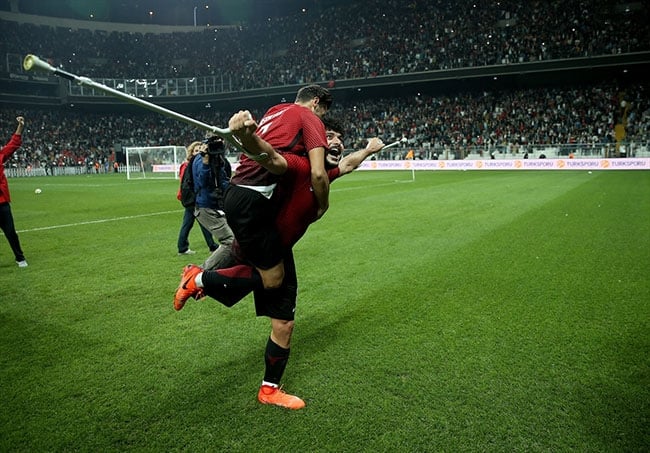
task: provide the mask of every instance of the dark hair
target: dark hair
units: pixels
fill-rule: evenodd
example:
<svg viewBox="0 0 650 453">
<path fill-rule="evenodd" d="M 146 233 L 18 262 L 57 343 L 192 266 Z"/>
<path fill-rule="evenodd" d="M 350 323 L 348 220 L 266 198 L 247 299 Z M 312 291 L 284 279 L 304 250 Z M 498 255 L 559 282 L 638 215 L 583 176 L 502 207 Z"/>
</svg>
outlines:
<svg viewBox="0 0 650 453">
<path fill-rule="evenodd" d="M 328 89 L 315 84 L 311 84 L 301 88 L 298 92 L 296 98 L 296 102 L 303 102 L 308 101 L 314 98 L 319 98 L 319 104 L 324 105 L 328 110 L 333 102 L 332 96 Z"/>
<path fill-rule="evenodd" d="M 343 135 L 345 131 L 342 122 L 337 118 L 330 116 L 326 116 L 322 118 L 326 130 L 331 130 L 335 132 Z"/>
</svg>

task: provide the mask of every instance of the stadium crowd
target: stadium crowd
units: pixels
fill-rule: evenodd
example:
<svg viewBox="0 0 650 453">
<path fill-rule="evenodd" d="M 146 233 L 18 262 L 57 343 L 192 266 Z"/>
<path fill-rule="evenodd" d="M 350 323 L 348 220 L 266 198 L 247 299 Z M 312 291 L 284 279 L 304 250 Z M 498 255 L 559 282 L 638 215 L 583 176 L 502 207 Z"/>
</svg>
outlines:
<svg viewBox="0 0 650 453">
<path fill-rule="evenodd" d="M 401 139 L 405 148 L 441 154 L 443 149 L 462 150 L 458 155 L 466 156 L 468 148 L 489 154 L 494 150 L 513 153 L 535 144 L 563 145 L 576 144 L 585 147 L 596 144 L 614 142 L 614 127 L 621 119 L 623 112 L 620 102 L 624 98 L 630 107 L 627 113 L 627 142 L 646 147 L 650 131 L 650 96 L 645 85 L 636 85 L 628 88 L 623 98 L 615 85 L 603 84 L 580 88 L 547 88 L 434 96 L 426 95 L 363 100 L 356 102 L 334 102 L 331 112 L 347 124 L 346 145 L 350 148 L 359 148 L 366 137 L 379 136 L 387 143 Z M 55 167 L 68 166 L 91 167 L 98 161 L 103 169 L 115 159 L 116 148 L 127 146 L 187 145 L 204 134 L 199 130 L 173 119 L 149 112 L 116 114 L 77 112 L 72 109 L 11 109 L 3 106 L 0 127 L 7 131 L 18 114 L 26 117 L 23 148 L 16 152 L 8 167 Z M 191 116 L 206 123 L 223 126 L 233 112 L 208 110 Z M 256 117 L 261 117 L 264 111 L 253 111 Z M 392 154 L 384 158 L 394 158 L 399 155 Z"/>
<path fill-rule="evenodd" d="M 413 0 L 369 0 L 233 27 L 203 28 L 198 31 L 156 34 L 98 31 L 83 29 L 54 28 L 0 20 L 3 31 L 0 54 L 24 55 L 31 52 L 74 72 L 96 78 L 152 78 L 224 75 L 233 90 L 358 78 L 434 70 L 616 54 L 650 50 L 649 8 L 634 2 L 626 6 L 603 0 L 572 0 L 541 2 L 502 1 L 498 3 Z M 427 152 L 428 157 L 443 149 L 462 150 L 454 156 L 467 156 L 466 149 L 517 150 L 531 144 L 613 143 L 614 126 L 622 119 L 621 99 L 629 102 L 627 141 L 646 146 L 650 122 L 650 106 L 647 83 L 619 88 L 614 82 L 571 88 L 543 88 L 400 97 L 334 103 L 333 112 L 347 124 L 347 147 L 359 147 L 364 138 L 377 135 L 387 143 L 399 139 L 405 147 Z M 6 131 L 17 114 L 27 117 L 23 145 L 9 165 L 17 168 L 70 166 L 107 169 L 124 146 L 187 145 L 203 133 L 187 125 L 151 112 L 113 114 L 78 112 L 73 108 L 43 109 L 2 107 L 1 127 Z M 191 116 L 209 124 L 224 125 L 232 112 L 205 111 Z"/>
<path fill-rule="evenodd" d="M 197 32 L 169 33 L 158 34 L 78 30 L 59 27 L 45 31 L 36 25 L 2 21 L 3 38 L 0 42 L 0 54 L 35 54 L 48 59 L 55 65 L 94 78 L 164 78 L 222 75 L 232 91 L 289 84 L 300 84 L 424 71 L 617 54 L 650 50 L 650 24 L 647 6 L 635 10 L 636 3 L 623 7 L 605 0 L 561 0 L 525 2 L 506 0 L 495 4 L 488 2 L 451 2 L 440 0 L 366 0 L 285 17 L 228 28 L 204 28 Z"/>
</svg>

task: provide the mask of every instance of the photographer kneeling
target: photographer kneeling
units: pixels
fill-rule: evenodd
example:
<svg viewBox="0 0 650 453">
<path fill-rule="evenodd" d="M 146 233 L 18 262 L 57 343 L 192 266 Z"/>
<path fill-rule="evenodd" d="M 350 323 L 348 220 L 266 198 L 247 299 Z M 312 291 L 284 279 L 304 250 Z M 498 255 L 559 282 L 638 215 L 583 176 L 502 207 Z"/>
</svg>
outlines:
<svg viewBox="0 0 650 453">
<path fill-rule="evenodd" d="M 231 166 L 225 155 L 225 148 L 223 140 L 218 137 L 214 136 L 205 140 L 199 151 L 202 158 L 195 158 L 192 163 L 192 167 L 194 178 L 194 190 L 196 194 L 195 215 L 200 224 L 210 231 L 214 239 L 218 241 L 219 246 L 201 266 L 207 268 L 227 266 L 231 264 L 231 247 L 234 239 L 234 235 L 227 223 L 223 207 L 223 196 L 228 186 L 231 174 Z"/>
</svg>

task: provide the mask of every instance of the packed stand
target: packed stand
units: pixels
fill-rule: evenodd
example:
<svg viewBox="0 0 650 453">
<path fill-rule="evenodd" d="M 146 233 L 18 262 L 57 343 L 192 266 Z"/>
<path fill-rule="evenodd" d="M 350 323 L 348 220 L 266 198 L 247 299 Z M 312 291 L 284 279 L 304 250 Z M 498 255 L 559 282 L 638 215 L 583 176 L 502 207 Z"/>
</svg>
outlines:
<svg viewBox="0 0 650 453">
<path fill-rule="evenodd" d="M 438 150 L 498 149 L 502 150 L 538 144 L 556 145 L 577 144 L 586 147 L 600 143 L 614 143 L 614 126 L 622 120 L 621 100 L 628 102 L 626 142 L 647 148 L 650 135 L 650 94 L 644 85 L 629 86 L 623 95 L 614 85 L 598 85 L 583 88 L 563 89 L 536 89 L 499 92 L 463 93 L 450 96 L 421 96 L 375 99 L 342 104 L 335 101 L 331 112 L 342 119 L 347 126 L 346 141 L 348 148 L 359 148 L 366 137 L 379 136 L 387 143 L 400 140 L 405 148 L 434 152 Z M 7 167 L 25 168 L 29 166 L 51 168 L 66 166 L 90 167 L 99 162 L 102 169 L 115 158 L 115 146 L 141 146 L 186 145 L 203 136 L 203 132 L 176 120 L 154 113 L 96 114 L 66 110 L 14 109 L 2 108 L 0 128 L 10 130 L 15 116 L 22 115 L 26 118 L 23 147 L 16 153 Z M 192 117 L 209 124 L 224 126 L 233 112 L 209 111 Z M 253 111 L 258 119 L 264 111 Z"/>
<path fill-rule="evenodd" d="M 121 147 L 138 146 L 161 146 L 170 145 L 185 146 L 194 141 L 203 138 L 204 133 L 188 125 L 154 113 L 130 113 L 112 114 L 80 112 L 71 110 L 35 109 L 31 108 L 14 109 L 3 107 L 1 111 L 0 126 L 7 127 L 18 114 L 25 116 L 26 124 L 23 136 L 23 145 L 13 156 L 11 161 L 6 164 L 6 168 L 44 168 L 46 174 L 57 174 L 56 168 L 75 167 L 82 173 L 103 172 L 110 171 L 118 156 Z M 217 125 L 227 123 L 230 114 L 213 113 L 193 116 L 201 121 Z"/>
<path fill-rule="evenodd" d="M 378 135 L 386 142 L 404 139 L 408 147 L 439 149 L 449 147 L 454 148 L 483 147 L 490 148 L 545 144 L 550 145 L 610 143 L 614 141 L 614 126 L 623 121 L 624 109 L 620 106 L 623 99 L 628 103 L 626 141 L 646 145 L 649 137 L 650 113 L 650 94 L 646 85 L 634 85 L 621 92 L 616 86 L 603 84 L 584 88 L 558 89 L 545 88 L 496 92 L 464 93 L 448 96 L 433 96 L 424 95 L 407 98 L 374 99 L 343 108 L 335 103 L 332 111 L 341 113 L 348 128 L 347 136 L 357 140 L 355 144 L 359 148 L 362 138 Z"/>
<path fill-rule="evenodd" d="M 4 39 L 0 42 L 0 52 L 21 55 L 33 53 L 76 73 L 96 78 L 166 78 L 208 76 L 222 76 L 232 91 L 281 85 L 370 77 L 435 70 L 507 64 L 626 53 L 650 50 L 650 23 L 647 5 L 627 11 L 605 0 L 533 2 L 502 1 L 498 3 L 432 1 L 368 0 L 304 13 L 231 28 L 213 28 L 200 31 L 165 34 L 113 32 L 53 28 L 2 21 Z"/>
</svg>

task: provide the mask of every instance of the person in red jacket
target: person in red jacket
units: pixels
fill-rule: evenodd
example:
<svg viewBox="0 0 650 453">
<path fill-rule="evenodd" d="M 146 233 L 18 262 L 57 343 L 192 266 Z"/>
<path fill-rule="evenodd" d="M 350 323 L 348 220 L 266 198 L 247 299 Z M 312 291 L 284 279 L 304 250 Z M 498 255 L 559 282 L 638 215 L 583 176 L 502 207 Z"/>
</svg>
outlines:
<svg viewBox="0 0 650 453">
<path fill-rule="evenodd" d="M 11 201 L 8 184 L 4 169 L 5 164 L 17 149 L 19 149 L 22 143 L 22 133 L 24 126 L 24 117 L 20 116 L 16 118 L 18 125 L 16 131 L 12 136 L 10 140 L 0 151 L 0 227 L 8 241 L 11 248 L 15 256 L 15 260 L 19 267 L 27 267 L 28 265 L 25 259 L 15 227 L 10 204 Z"/>
</svg>

